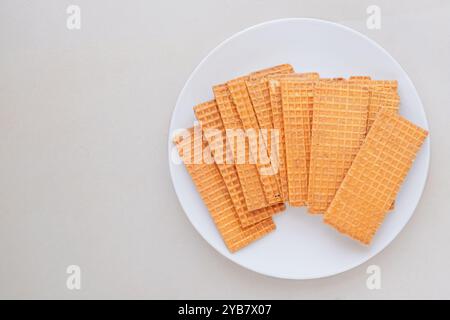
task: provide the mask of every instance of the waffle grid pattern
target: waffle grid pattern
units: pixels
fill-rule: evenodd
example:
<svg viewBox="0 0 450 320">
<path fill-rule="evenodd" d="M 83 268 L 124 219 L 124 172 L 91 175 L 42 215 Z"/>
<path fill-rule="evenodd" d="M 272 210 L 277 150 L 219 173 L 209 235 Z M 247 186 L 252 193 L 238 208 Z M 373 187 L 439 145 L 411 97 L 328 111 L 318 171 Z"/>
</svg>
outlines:
<svg viewBox="0 0 450 320">
<path fill-rule="evenodd" d="M 267 159 L 258 159 L 258 153 L 259 153 L 266 157 L 268 157 L 266 144 L 260 142 L 259 147 L 264 149 L 262 150 L 258 150 L 258 143 L 259 139 L 248 139 L 250 146 L 250 155 L 255 162 L 259 171 L 259 175 L 265 194 L 265 198 L 269 204 L 273 204 L 282 202 L 281 194 L 277 182 L 276 175 L 268 158 L 269 162 L 267 165 L 262 163 Z M 257 138 L 260 133 L 260 128 L 248 92 L 246 85 L 246 78 L 240 78 L 229 81 L 227 84 L 231 94 L 233 101 L 236 106 L 238 113 L 243 125 L 246 130 L 254 130 L 257 134 Z"/>
<path fill-rule="evenodd" d="M 255 164 L 251 164 L 246 161 L 244 163 L 238 162 L 236 158 L 237 154 L 237 147 L 234 143 L 233 154 L 235 161 L 235 165 L 239 178 L 248 210 L 252 211 L 269 206 L 269 205 L 265 197 L 265 193 L 259 177 L 258 169 Z M 225 129 L 244 129 L 235 105 L 232 100 L 230 92 L 226 84 L 213 86 L 213 89 L 216 101 Z M 245 152 L 248 156 L 249 152 L 248 140 L 246 138 L 245 145 Z"/>
<path fill-rule="evenodd" d="M 394 81 L 374 81 L 375 85 L 369 87 L 370 97 L 368 117 L 367 124 L 367 131 L 368 133 L 374 122 L 379 111 L 382 110 L 390 112 L 396 114 L 399 110 L 400 98 L 397 92 L 397 83 Z M 395 201 L 391 204 L 390 210 L 393 210 L 395 207 Z"/>
<path fill-rule="evenodd" d="M 311 81 L 315 80 L 319 80 L 320 77 L 318 73 L 312 72 L 308 73 L 297 73 L 281 74 L 269 75 L 267 76 L 268 80 L 279 80 L 277 81 L 286 80 L 311 80 Z"/>
<path fill-rule="evenodd" d="M 273 129 L 273 118 L 271 106 L 270 101 L 269 89 L 265 78 L 261 79 L 254 79 L 246 81 L 248 91 L 259 125 L 261 129 Z"/>
<path fill-rule="evenodd" d="M 273 127 L 279 131 L 279 143 L 278 162 L 280 181 L 279 185 L 282 195 L 283 201 L 289 201 L 288 188 L 288 182 L 286 164 L 285 141 L 285 137 L 283 116 L 281 94 L 281 89 L 280 80 L 285 78 L 313 80 L 319 78 L 319 74 L 315 73 L 289 73 L 291 74 L 277 75 L 271 75 L 267 76 L 267 85 L 269 90 L 270 102 L 272 111 Z"/>
<path fill-rule="evenodd" d="M 381 110 L 390 112 L 394 114 L 398 113 L 399 109 L 400 98 L 396 91 L 390 88 L 381 87 L 383 88 L 375 88 L 371 89 L 370 94 L 370 99 L 368 115 L 367 126 L 367 132 L 369 131 L 379 111 Z"/>
<path fill-rule="evenodd" d="M 347 78 L 322 78 L 316 73 L 295 73 L 291 65 L 285 64 L 253 72 L 213 87 L 214 100 L 196 105 L 193 109 L 200 124 L 176 136 L 173 141 L 183 162 L 229 251 L 235 252 L 276 229 L 272 216 L 284 210 L 286 201 L 293 207 L 307 205 L 309 213 L 323 213 L 324 222 L 344 234 L 366 245 L 370 244 L 386 215 L 394 206 L 395 198 L 429 132 L 398 115 L 400 100 L 397 80 L 373 80 L 370 76 L 358 75 Z M 272 129 L 277 129 L 279 145 L 275 145 Z"/>
<path fill-rule="evenodd" d="M 279 130 L 278 133 L 278 139 L 274 140 L 272 135 L 273 123 L 273 117 L 268 84 L 266 77 L 260 79 L 258 78 L 246 81 L 248 91 L 260 128 L 266 130 L 267 138 L 267 152 L 270 157 L 271 161 L 277 181 L 278 188 L 280 192 L 281 198 L 284 201 L 283 193 L 281 187 L 279 152 L 280 152 L 280 141 Z"/>
<path fill-rule="evenodd" d="M 315 86 L 314 97 L 311 155 L 308 191 L 308 208 L 311 213 L 324 213 L 333 199 L 338 188 L 346 174 L 364 139 L 366 132 L 369 97 L 368 89 L 358 84 L 352 84 L 346 81 L 321 81 Z"/>
<path fill-rule="evenodd" d="M 281 88 L 281 95 L 283 119 L 285 134 L 285 142 L 286 164 L 288 183 L 289 203 L 293 206 L 301 206 L 306 204 L 307 197 L 308 169 L 310 142 L 311 114 L 313 102 L 313 95 L 314 81 L 284 78 L 280 80 Z"/>
<path fill-rule="evenodd" d="M 278 204 L 253 211 L 248 211 L 239 178 L 234 164 L 230 164 L 223 162 L 226 150 L 232 151 L 227 148 L 227 142 L 225 129 L 215 100 L 203 103 L 194 107 L 194 111 L 197 118 L 200 122 L 205 137 L 216 162 L 218 168 L 233 202 L 235 208 L 242 226 L 246 227 L 268 218 L 274 214 L 285 209 L 285 204 Z M 208 136 L 206 133 L 209 129 L 216 129 L 221 136 Z"/>
<path fill-rule="evenodd" d="M 371 77 L 369 76 L 360 75 L 356 76 L 350 76 L 349 80 L 356 81 L 370 81 L 371 79 Z"/>
<path fill-rule="evenodd" d="M 199 193 L 211 215 L 226 245 L 231 252 L 235 252 L 272 231 L 276 228 L 271 218 L 267 219 L 246 228 L 242 228 L 235 210 L 230 196 L 223 180 L 215 164 L 204 164 L 203 162 L 199 164 L 185 164 L 186 168 L 192 179 Z M 197 150 L 193 148 L 192 139 L 183 139 L 183 137 L 178 136 L 173 140 L 177 146 L 181 158 L 187 163 L 193 163 L 185 161 L 183 151 L 186 148 L 192 148 L 191 157 L 196 152 L 202 152 L 202 150 Z"/>
<path fill-rule="evenodd" d="M 416 126 L 400 116 L 381 110 L 369 133 L 324 217 L 325 222 L 331 225 L 341 232 L 365 244 L 369 244 L 378 229 L 397 194 L 403 181 L 412 165 L 418 151 L 427 135 L 427 131 Z"/>
<path fill-rule="evenodd" d="M 285 143 L 285 138 L 283 118 L 282 110 L 281 97 L 281 89 L 279 80 L 273 79 L 269 77 L 268 82 L 269 93 L 272 112 L 273 124 L 274 129 L 277 129 L 279 133 L 279 142 L 278 159 L 277 157 L 280 182 L 280 189 L 283 201 L 288 201 L 288 190 L 287 171 L 286 166 Z"/>
<path fill-rule="evenodd" d="M 309 170 L 310 155 L 311 143 L 311 129 L 312 125 L 314 94 L 313 90 L 316 83 L 319 79 L 319 75 L 316 73 L 300 73 L 298 74 L 292 75 L 280 78 L 285 85 L 290 87 L 291 93 L 289 97 L 289 103 L 303 105 L 301 106 L 307 108 L 309 116 L 309 120 L 305 123 L 306 125 L 302 128 L 305 130 L 306 144 L 306 153 L 307 169 Z M 298 91 L 298 96 L 294 95 Z"/>
<path fill-rule="evenodd" d="M 367 133 L 368 133 L 376 117 L 377 113 L 381 108 L 381 104 L 384 100 L 387 106 L 382 109 L 390 109 L 392 110 L 397 109 L 396 112 L 398 112 L 399 104 L 399 97 L 397 93 L 398 87 L 398 82 L 395 80 L 372 80 L 370 76 L 351 76 L 349 79 L 350 82 L 359 84 L 367 86 L 369 90 L 369 107 L 367 125 Z M 380 97 L 381 92 L 393 92 L 393 96 L 388 95 L 386 98 Z M 393 210 L 395 206 L 395 201 L 391 204 L 390 210 Z M 395 95 L 398 99 L 398 102 L 394 101 L 396 100 Z"/>
<path fill-rule="evenodd" d="M 293 67 L 289 64 L 282 64 L 276 66 L 263 69 L 249 74 L 249 77 L 254 79 L 257 78 L 262 78 L 271 75 L 278 74 L 293 73 L 294 71 Z"/>
<path fill-rule="evenodd" d="M 375 88 L 389 88 L 394 90 L 397 91 L 398 87 L 398 82 L 395 80 L 373 80 L 372 81 L 370 77 L 360 76 L 349 77 L 349 82 L 354 84 L 358 84 L 367 86 L 369 90 L 370 91 Z"/>
</svg>

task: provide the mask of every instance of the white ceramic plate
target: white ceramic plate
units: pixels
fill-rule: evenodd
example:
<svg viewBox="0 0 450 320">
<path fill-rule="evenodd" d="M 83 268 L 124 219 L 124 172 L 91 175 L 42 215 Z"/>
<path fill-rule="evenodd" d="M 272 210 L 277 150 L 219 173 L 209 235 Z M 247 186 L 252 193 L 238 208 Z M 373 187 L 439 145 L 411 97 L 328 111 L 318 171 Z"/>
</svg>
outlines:
<svg viewBox="0 0 450 320">
<path fill-rule="evenodd" d="M 191 75 L 180 94 L 171 120 L 169 143 L 169 159 L 173 153 L 171 137 L 176 129 L 192 126 L 195 118 L 192 109 L 194 105 L 213 98 L 211 87 L 240 75 L 271 66 L 284 63 L 291 63 L 297 72 L 319 72 L 322 77 L 347 77 L 351 75 L 370 75 L 375 79 L 398 79 L 401 99 L 400 113 L 413 122 L 428 129 L 425 113 L 419 97 L 410 79 L 398 63 L 380 46 L 365 36 L 345 26 L 315 19 L 282 19 L 257 25 L 236 34 L 225 41 L 207 55 Z M 370 247 L 365 247 L 342 235 L 323 223 L 321 217 L 307 214 L 305 208 L 290 208 L 282 214 L 275 217 L 276 231 L 234 254 L 230 254 L 224 244 L 183 165 L 178 165 L 170 161 L 170 171 L 175 190 L 183 209 L 198 232 L 221 254 L 240 265 L 256 272 L 280 278 L 299 279 L 319 278 L 338 274 L 362 264 L 385 248 L 401 231 L 412 215 L 420 198 L 427 177 L 431 144 L 427 138 L 398 196 L 395 212 L 389 214 Z"/>
</svg>

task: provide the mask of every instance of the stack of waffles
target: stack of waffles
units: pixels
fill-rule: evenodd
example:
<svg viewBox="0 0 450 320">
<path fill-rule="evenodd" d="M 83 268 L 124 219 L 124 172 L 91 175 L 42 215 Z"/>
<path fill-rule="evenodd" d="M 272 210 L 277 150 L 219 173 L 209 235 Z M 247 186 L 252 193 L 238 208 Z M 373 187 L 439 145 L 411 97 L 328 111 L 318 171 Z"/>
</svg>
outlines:
<svg viewBox="0 0 450 320">
<path fill-rule="evenodd" d="M 287 204 L 293 207 L 305 206 L 310 214 L 322 214 L 325 223 L 366 245 L 370 244 L 385 215 L 394 208 L 395 198 L 428 132 L 398 115 L 400 101 L 395 80 L 374 80 L 367 76 L 355 76 L 348 78 L 322 78 L 316 73 L 296 73 L 291 65 L 284 64 L 248 74 L 213 87 L 214 100 L 201 103 L 193 107 L 198 125 L 175 134 L 174 141 L 180 156 L 228 249 L 233 253 L 276 229 L 272 216 L 285 210 Z"/>
</svg>

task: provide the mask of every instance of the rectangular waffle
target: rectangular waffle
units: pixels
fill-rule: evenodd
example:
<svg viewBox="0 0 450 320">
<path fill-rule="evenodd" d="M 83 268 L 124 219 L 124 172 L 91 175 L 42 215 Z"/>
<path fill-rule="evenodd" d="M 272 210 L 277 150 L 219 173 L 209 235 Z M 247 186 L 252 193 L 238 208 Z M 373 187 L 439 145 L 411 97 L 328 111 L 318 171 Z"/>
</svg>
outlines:
<svg viewBox="0 0 450 320">
<path fill-rule="evenodd" d="M 347 172 L 363 141 L 366 134 L 367 119 L 369 99 L 369 92 L 367 88 L 357 84 L 346 81 L 321 81 L 315 86 L 314 95 L 314 107 L 312 127 L 312 137 L 308 192 L 308 208 L 311 213 L 323 213 L 328 207 Z"/>
<path fill-rule="evenodd" d="M 412 165 L 418 151 L 427 136 L 427 131 L 413 124 L 402 117 L 382 110 L 373 124 L 369 133 L 334 198 L 324 216 L 324 221 L 343 233 L 365 244 L 369 244 L 384 219 L 385 215 L 396 196 L 400 187 Z"/>
<path fill-rule="evenodd" d="M 285 138 L 283 118 L 281 94 L 281 89 L 280 80 L 284 78 L 296 78 L 308 80 L 314 80 L 319 78 L 318 73 L 293 73 L 295 74 L 279 75 L 269 75 L 267 78 L 267 84 L 269 89 L 270 103 L 271 103 L 273 127 L 279 131 L 279 143 L 280 145 L 278 155 L 278 163 L 280 180 L 280 184 L 283 201 L 289 201 L 288 190 L 288 181 L 286 165 L 285 144 Z"/>
<path fill-rule="evenodd" d="M 268 78 L 268 84 L 271 104 L 273 125 L 274 129 L 278 130 L 279 134 L 279 145 L 277 162 L 278 166 L 280 180 L 280 188 L 281 194 L 283 201 L 288 201 L 288 196 L 287 173 L 286 169 L 285 146 L 285 138 L 283 121 L 282 116 L 281 94 L 281 90 L 280 85 L 278 80 Z"/>
<path fill-rule="evenodd" d="M 292 206 L 301 206 L 306 204 L 308 187 L 308 173 L 311 138 L 311 120 L 312 114 L 314 86 L 317 81 L 305 80 L 301 78 L 286 78 L 280 79 L 281 91 L 282 113 L 283 117 L 285 141 L 286 170 L 287 170 L 289 202 Z"/>
</svg>

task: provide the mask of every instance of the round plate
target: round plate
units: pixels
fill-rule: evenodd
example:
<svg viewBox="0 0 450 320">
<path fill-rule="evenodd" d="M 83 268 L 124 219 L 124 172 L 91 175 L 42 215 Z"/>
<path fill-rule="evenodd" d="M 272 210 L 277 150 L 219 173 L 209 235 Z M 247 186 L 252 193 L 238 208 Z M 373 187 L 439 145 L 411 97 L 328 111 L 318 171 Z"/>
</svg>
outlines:
<svg viewBox="0 0 450 320">
<path fill-rule="evenodd" d="M 229 253 L 221 238 L 183 165 L 174 163 L 174 153 L 171 137 L 175 130 L 193 126 L 195 119 L 192 106 L 213 98 L 211 86 L 256 70 L 289 62 L 297 72 L 317 72 L 323 77 L 348 77 L 352 75 L 370 75 L 374 79 L 398 79 L 401 100 L 400 113 L 415 124 L 428 129 L 425 113 L 419 97 L 410 79 L 398 63 L 380 46 L 365 36 L 347 27 L 334 23 L 312 19 L 283 19 L 259 24 L 236 34 L 222 43 L 204 58 L 188 79 L 179 97 L 171 120 L 169 142 L 170 171 L 175 190 L 181 204 L 190 221 L 205 240 L 224 256 L 244 267 L 259 273 L 280 278 L 299 279 L 319 278 L 338 274 L 362 264 L 385 248 L 401 231 L 412 215 L 422 193 L 428 172 L 430 149 L 430 140 L 426 140 L 397 198 L 395 211 L 388 215 L 369 248 L 335 231 L 323 223 L 321 215 L 309 215 L 304 208 L 288 208 L 285 212 L 274 217 L 277 230 L 234 254 Z"/>
</svg>

